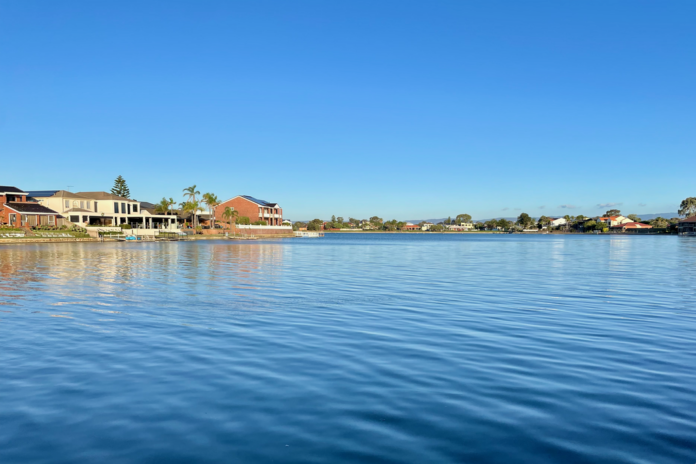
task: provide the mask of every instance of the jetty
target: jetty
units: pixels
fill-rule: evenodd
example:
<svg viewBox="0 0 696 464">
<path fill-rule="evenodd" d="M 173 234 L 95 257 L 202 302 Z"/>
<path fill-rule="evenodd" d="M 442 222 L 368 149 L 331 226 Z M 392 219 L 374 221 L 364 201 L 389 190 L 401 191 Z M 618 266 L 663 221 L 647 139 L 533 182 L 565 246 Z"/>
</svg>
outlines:
<svg viewBox="0 0 696 464">
<path fill-rule="evenodd" d="M 324 232 L 322 231 L 294 231 L 295 237 L 306 238 L 311 238 L 324 237 Z"/>
</svg>

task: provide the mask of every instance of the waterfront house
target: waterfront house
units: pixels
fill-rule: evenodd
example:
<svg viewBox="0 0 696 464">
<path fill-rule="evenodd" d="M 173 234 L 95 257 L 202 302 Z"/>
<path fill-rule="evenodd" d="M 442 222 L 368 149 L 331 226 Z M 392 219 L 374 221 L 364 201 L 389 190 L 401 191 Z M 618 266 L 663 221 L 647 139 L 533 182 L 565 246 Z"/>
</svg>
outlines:
<svg viewBox="0 0 696 464">
<path fill-rule="evenodd" d="M 430 222 L 424 222 L 421 227 L 421 230 L 425 231 L 429 231 L 430 229 L 434 224 Z"/>
<path fill-rule="evenodd" d="M 29 227 L 41 225 L 52 226 L 57 226 L 62 225 L 62 216 L 57 212 L 37 202 L 31 201 L 29 193 L 12 186 L 0 186 L 0 224 L 4 224 L 16 227 Z"/>
<path fill-rule="evenodd" d="M 679 235 L 689 235 L 696 236 L 696 216 L 692 216 L 678 221 L 678 231 Z"/>
<path fill-rule="evenodd" d="M 413 223 L 408 223 L 401 227 L 401 230 L 408 231 L 420 230 L 421 228 L 421 226 L 412 224 Z"/>
<path fill-rule="evenodd" d="M 177 223 L 175 216 L 154 214 L 142 207 L 139 201 L 125 198 L 106 192 L 81 192 L 75 193 L 62 190 L 44 190 L 27 192 L 35 201 L 64 215 L 69 222 L 83 226 L 119 226 L 128 223 L 132 228 L 155 229 L 175 227 Z"/>
<path fill-rule="evenodd" d="M 239 217 L 248 217 L 251 223 L 261 221 L 265 221 L 270 226 L 283 226 L 282 208 L 276 203 L 257 199 L 247 195 L 240 195 L 229 199 L 219 204 L 215 210 L 215 215 L 216 221 L 227 221 L 223 217 L 223 213 L 228 206 L 239 213 Z"/>
<path fill-rule="evenodd" d="M 567 220 L 564 218 L 549 218 L 550 222 L 548 227 L 559 227 L 567 224 Z"/>
<path fill-rule="evenodd" d="M 633 222 L 632 220 L 620 215 L 618 216 L 601 217 L 595 220 L 599 223 L 601 222 L 611 227 L 619 225 Z"/>
<path fill-rule="evenodd" d="M 629 223 L 618 224 L 610 228 L 612 232 L 637 233 L 643 232 L 647 232 L 648 230 L 653 228 L 652 226 L 647 224 L 636 222 L 627 222 Z"/>
</svg>

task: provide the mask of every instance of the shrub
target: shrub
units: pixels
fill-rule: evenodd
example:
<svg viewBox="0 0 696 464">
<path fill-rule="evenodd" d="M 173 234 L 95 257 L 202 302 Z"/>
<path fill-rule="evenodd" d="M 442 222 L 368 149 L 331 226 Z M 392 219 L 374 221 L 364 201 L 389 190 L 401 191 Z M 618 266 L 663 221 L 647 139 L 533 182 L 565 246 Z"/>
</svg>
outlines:
<svg viewBox="0 0 696 464">
<path fill-rule="evenodd" d="M 121 224 L 119 227 L 123 230 L 128 230 L 132 228 L 130 224 Z"/>
<path fill-rule="evenodd" d="M 268 225 L 267 222 L 268 221 L 260 220 L 259 221 L 255 221 L 255 222 L 251 224 L 254 225 Z"/>
<path fill-rule="evenodd" d="M 236 223 L 242 225 L 248 225 L 250 224 L 250 220 L 249 217 L 243 216 L 242 216 L 237 219 Z"/>
</svg>

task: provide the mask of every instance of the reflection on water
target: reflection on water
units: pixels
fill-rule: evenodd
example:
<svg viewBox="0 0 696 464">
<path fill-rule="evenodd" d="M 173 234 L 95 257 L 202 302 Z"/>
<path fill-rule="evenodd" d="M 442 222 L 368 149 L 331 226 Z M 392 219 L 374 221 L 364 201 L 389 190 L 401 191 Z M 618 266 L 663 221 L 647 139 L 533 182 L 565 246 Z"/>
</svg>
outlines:
<svg viewBox="0 0 696 464">
<path fill-rule="evenodd" d="M 364 235 L 340 234 L 322 239 L 232 242 L 30 244 L 0 247 L 0 463 L 67 462 L 593 462 L 691 462 L 696 431 L 695 356 L 696 240 L 675 237 Z"/>
</svg>

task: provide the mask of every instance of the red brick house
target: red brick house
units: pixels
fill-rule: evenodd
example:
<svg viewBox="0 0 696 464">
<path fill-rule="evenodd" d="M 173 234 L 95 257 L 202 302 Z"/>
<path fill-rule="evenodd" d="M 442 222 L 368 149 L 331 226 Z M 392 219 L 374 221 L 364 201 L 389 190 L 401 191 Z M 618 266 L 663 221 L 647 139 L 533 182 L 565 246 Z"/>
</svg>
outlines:
<svg viewBox="0 0 696 464">
<path fill-rule="evenodd" d="M 246 195 L 239 195 L 223 202 L 215 208 L 215 220 L 224 223 L 228 220 L 222 217 L 226 208 L 229 207 L 238 212 L 240 217 L 248 217 L 251 223 L 263 220 L 270 226 L 279 226 L 283 225 L 282 209 L 277 203 L 269 202 Z"/>
<path fill-rule="evenodd" d="M 16 227 L 27 227 L 41 225 L 46 225 L 53 226 L 58 225 L 60 214 L 34 201 L 28 201 L 28 194 L 15 187 L 9 186 L 0 186 L 0 224 Z"/>
</svg>

